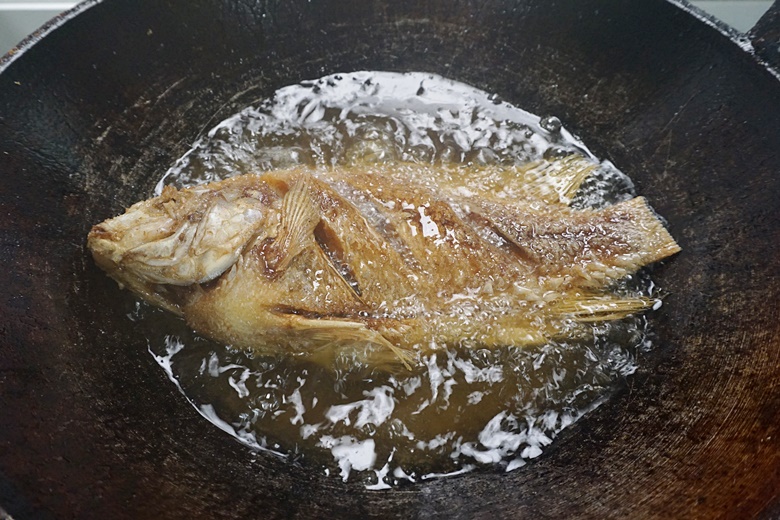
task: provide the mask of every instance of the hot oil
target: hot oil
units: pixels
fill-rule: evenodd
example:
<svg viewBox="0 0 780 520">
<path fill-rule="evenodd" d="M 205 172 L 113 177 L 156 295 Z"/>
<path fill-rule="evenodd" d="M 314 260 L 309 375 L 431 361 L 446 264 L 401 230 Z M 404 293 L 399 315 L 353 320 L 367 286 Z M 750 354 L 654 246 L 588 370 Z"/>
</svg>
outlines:
<svg viewBox="0 0 780 520">
<path fill-rule="evenodd" d="M 209 420 L 251 447 L 294 458 L 344 479 L 359 479 L 372 489 L 466 471 L 487 463 L 509 471 L 540 455 L 561 431 L 605 399 L 617 381 L 635 371 L 638 356 L 650 346 L 643 316 L 597 325 L 574 340 L 551 342 L 541 346 L 486 349 L 470 344 L 441 346 L 410 371 L 373 368 L 345 352 L 327 366 L 303 358 L 258 356 L 203 340 L 167 314 L 141 305 L 130 317 L 149 324 L 151 352 L 193 405 Z M 219 124 L 165 174 L 158 185 L 190 186 L 241 174 L 304 165 L 314 167 L 401 161 L 421 163 L 522 164 L 536 160 L 577 154 L 596 158 L 553 117 L 538 118 L 480 90 L 430 74 L 363 72 L 330 76 L 277 90 L 274 97 Z M 627 177 L 605 161 L 583 185 L 572 204 L 576 207 L 599 207 L 633 197 L 633 185 Z M 623 281 L 619 292 L 652 296 L 653 285 L 644 274 Z"/>
</svg>

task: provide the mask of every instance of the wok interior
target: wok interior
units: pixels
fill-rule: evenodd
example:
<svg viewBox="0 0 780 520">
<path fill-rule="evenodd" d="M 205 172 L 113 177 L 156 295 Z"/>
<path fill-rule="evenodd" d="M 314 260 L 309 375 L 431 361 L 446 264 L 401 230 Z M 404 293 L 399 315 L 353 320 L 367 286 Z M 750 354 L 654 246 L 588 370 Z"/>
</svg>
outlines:
<svg viewBox="0 0 780 520">
<path fill-rule="evenodd" d="M 181 3 L 108 0 L 88 8 L 28 50 L 0 75 L 0 169 L 4 174 L 0 201 L 9 216 L 2 228 L 6 319 L 0 334 L 0 402 L 4 411 L 0 436 L 0 505 L 18 516 L 87 514 L 106 517 L 383 516 L 700 516 L 751 516 L 778 510 L 780 443 L 776 413 L 780 405 L 777 308 L 777 152 L 780 148 L 780 88 L 777 79 L 722 35 L 665 1 L 635 3 L 588 1 L 560 5 L 541 0 L 515 2 L 291 1 L 261 4 L 208 1 Z M 656 347 L 609 401 L 567 431 L 534 463 L 508 475 L 485 471 L 378 492 L 328 478 L 310 466 L 250 452 L 196 414 L 153 361 L 143 334 L 127 316 L 134 303 L 94 266 L 83 245 L 89 226 L 150 195 L 157 178 L 203 131 L 282 86 L 332 73 L 357 70 L 427 71 L 474 85 L 533 113 L 556 115 L 601 158 L 608 158 L 635 180 L 637 188 L 666 219 L 683 252 L 654 271 L 655 280 L 670 293 L 662 310 L 651 317 Z"/>
</svg>

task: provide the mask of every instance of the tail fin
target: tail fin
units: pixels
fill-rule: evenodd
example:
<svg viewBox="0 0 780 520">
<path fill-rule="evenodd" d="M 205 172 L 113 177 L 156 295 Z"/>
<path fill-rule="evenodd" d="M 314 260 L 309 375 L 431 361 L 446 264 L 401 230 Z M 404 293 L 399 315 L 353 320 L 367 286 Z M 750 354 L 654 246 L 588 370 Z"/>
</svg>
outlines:
<svg viewBox="0 0 780 520">
<path fill-rule="evenodd" d="M 631 220 L 633 228 L 641 244 L 640 250 L 642 254 L 642 265 L 647 265 L 659 261 L 680 251 L 681 249 L 659 218 L 649 205 L 644 197 L 637 197 L 630 200 L 614 206 L 616 215 L 625 215 Z"/>
</svg>

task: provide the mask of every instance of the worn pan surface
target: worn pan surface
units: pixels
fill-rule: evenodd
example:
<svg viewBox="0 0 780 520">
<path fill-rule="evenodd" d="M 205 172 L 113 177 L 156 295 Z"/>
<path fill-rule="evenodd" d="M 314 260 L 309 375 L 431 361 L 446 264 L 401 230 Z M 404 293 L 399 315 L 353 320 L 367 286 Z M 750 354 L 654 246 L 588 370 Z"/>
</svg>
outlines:
<svg viewBox="0 0 780 520">
<path fill-rule="evenodd" d="M 726 34 L 666 1 L 434 0 L 373 0 L 161 1 L 107 0 L 82 4 L 69 19 L 0 64 L 0 368 L 0 507 L 16 518 L 452 517 L 475 518 L 563 517 L 768 518 L 780 515 L 780 266 L 780 80 Z M 669 224 L 684 251 L 655 272 L 660 284 L 672 292 L 661 311 L 653 315 L 656 347 L 612 399 L 569 430 L 535 463 L 507 475 L 487 470 L 378 493 L 325 477 L 309 467 L 254 454 L 200 417 L 177 392 L 149 354 L 144 336 L 124 315 L 126 298 L 92 263 L 83 247 L 88 227 L 149 194 L 160 174 L 208 127 L 282 86 L 329 73 L 360 70 L 430 71 L 480 87 L 537 114 L 556 114 L 595 151 L 629 173 Z M 772 50 L 771 31 L 764 31 L 762 45 Z"/>
</svg>

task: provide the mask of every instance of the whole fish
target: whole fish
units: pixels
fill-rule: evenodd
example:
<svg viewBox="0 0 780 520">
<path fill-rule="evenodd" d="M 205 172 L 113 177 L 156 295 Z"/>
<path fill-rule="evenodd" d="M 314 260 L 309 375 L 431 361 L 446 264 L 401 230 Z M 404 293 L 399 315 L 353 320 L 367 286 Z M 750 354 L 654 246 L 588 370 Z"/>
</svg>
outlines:
<svg viewBox="0 0 780 520">
<path fill-rule="evenodd" d="M 618 296 L 609 291 L 616 281 L 646 265 L 674 254 L 680 248 L 641 196 L 596 211 L 569 208 L 572 196 L 596 165 L 579 155 L 560 160 L 519 166 L 428 166 L 406 163 L 324 168 L 302 168 L 245 175 L 186 189 L 165 188 L 160 196 L 133 205 L 122 215 L 92 227 L 87 242 L 97 264 L 114 279 L 149 302 L 182 316 L 194 330 L 219 342 L 264 353 L 304 354 L 326 363 L 338 352 L 351 352 L 367 363 L 382 364 L 399 360 L 409 368 L 425 351 L 452 344 L 486 347 L 541 344 L 553 338 L 577 335 L 585 322 L 615 320 L 646 309 L 655 302 L 647 298 Z"/>
</svg>

